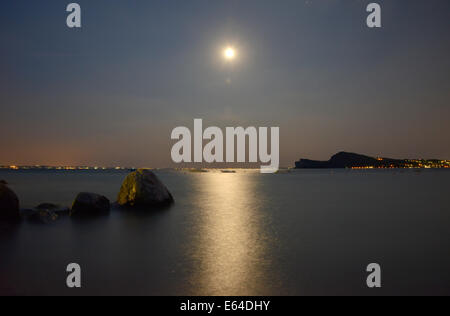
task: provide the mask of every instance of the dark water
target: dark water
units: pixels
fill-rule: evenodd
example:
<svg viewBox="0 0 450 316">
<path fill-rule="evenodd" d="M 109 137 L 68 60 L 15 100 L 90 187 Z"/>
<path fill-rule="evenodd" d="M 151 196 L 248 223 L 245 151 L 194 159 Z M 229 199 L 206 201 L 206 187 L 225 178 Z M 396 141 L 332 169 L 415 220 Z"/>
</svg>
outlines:
<svg viewBox="0 0 450 316">
<path fill-rule="evenodd" d="M 450 172 L 437 170 L 416 171 L 296 171 L 290 174 L 262 175 L 253 171 L 240 171 L 235 174 L 212 172 L 199 174 L 160 170 L 157 175 L 167 184 L 177 202 L 170 210 L 142 214 L 113 210 L 109 217 L 80 222 L 65 218 L 50 226 L 24 223 L 14 227 L 0 224 L 0 294 L 63 294 L 219 295 L 408 294 L 450 294 Z M 31 207 L 42 202 L 54 202 L 69 206 L 78 191 L 91 191 L 105 195 L 114 201 L 126 172 L 46 172 L 0 171 L 0 178 L 8 181 L 19 196 L 23 207 Z M 382 266 L 382 290 L 371 290 L 366 287 L 366 266 L 374 261 Z M 82 266 L 82 290 L 66 289 L 66 266 L 74 261 Z"/>
</svg>

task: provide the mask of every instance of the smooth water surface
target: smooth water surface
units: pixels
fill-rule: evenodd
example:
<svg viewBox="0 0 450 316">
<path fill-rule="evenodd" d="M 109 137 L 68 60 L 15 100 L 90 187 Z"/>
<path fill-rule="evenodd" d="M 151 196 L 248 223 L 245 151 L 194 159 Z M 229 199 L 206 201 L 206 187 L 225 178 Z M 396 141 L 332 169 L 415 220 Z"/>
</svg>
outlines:
<svg viewBox="0 0 450 316">
<path fill-rule="evenodd" d="M 450 172 L 443 170 L 350 171 L 344 170 L 295 171 L 285 174 L 263 175 L 251 170 L 239 170 L 235 173 L 208 172 L 196 173 L 166 170 L 156 172 L 175 197 L 176 203 L 170 209 L 144 212 L 132 212 L 114 209 L 108 217 L 82 221 L 63 218 L 54 224 L 42 225 L 25 222 L 16 226 L 0 224 L 0 294 L 70 294 L 205 295 L 225 295 L 402 294 L 450 294 Z M 21 200 L 21 207 L 28 208 L 43 202 L 52 202 L 69 206 L 78 192 L 87 191 L 104 194 L 114 202 L 126 172 L 121 171 L 0 171 L 0 178 L 8 181 Z M 366 266 L 374 261 L 382 266 L 382 290 L 371 290 L 366 287 Z M 66 287 L 66 266 L 74 261 L 82 266 L 82 289 L 72 290 Z"/>
</svg>

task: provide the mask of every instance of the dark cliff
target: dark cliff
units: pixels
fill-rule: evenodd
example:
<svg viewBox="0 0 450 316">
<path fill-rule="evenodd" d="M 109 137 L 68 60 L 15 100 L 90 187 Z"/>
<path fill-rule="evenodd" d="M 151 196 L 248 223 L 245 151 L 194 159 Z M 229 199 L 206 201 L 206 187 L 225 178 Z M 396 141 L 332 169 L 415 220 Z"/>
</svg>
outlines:
<svg viewBox="0 0 450 316">
<path fill-rule="evenodd" d="M 343 168 L 364 167 L 371 166 L 375 167 L 392 166 L 400 167 L 406 162 L 402 160 L 397 160 L 388 158 L 378 159 L 371 157 L 353 153 L 341 152 L 331 157 L 331 159 L 327 161 L 317 161 L 305 159 L 301 159 L 295 163 L 296 168 L 303 169 L 312 169 L 335 168 Z"/>
</svg>

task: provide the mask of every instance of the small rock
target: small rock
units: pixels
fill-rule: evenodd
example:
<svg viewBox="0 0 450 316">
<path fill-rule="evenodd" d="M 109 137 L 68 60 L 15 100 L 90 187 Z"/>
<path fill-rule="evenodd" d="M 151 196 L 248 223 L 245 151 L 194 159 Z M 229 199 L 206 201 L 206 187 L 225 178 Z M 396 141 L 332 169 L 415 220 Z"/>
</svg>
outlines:
<svg viewBox="0 0 450 316">
<path fill-rule="evenodd" d="M 20 220 L 19 201 L 17 195 L 10 189 L 4 184 L 0 184 L 0 220 Z"/>
<path fill-rule="evenodd" d="M 27 218 L 31 221 L 47 224 L 54 222 L 58 219 L 59 216 L 56 213 L 49 210 L 38 210 L 36 211 Z"/>
<path fill-rule="evenodd" d="M 84 192 L 79 194 L 78 195 L 73 204 L 70 212 L 70 216 L 74 216 L 85 217 L 90 216 L 105 215 L 109 213 L 110 209 L 110 201 L 106 197 L 93 193 L 88 193 Z"/>
<path fill-rule="evenodd" d="M 56 214 L 61 216 L 62 215 L 69 215 L 70 211 L 70 208 L 66 207 L 62 207 L 59 205 L 51 203 L 43 203 L 39 205 L 33 210 L 47 210 L 51 211 Z"/>
<path fill-rule="evenodd" d="M 51 203 L 43 203 L 39 205 L 34 209 L 41 210 L 53 210 L 59 208 L 59 206 Z"/>
<path fill-rule="evenodd" d="M 130 173 L 124 181 L 118 195 L 118 203 L 122 206 L 159 206 L 171 204 L 174 200 L 171 194 L 166 187 L 151 170 L 140 169 L 131 173 Z"/>
<path fill-rule="evenodd" d="M 70 212 L 70 208 L 60 208 L 59 206 L 52 204 L 46 203 L 40 205 L 33 209 L 21 209 L 20 214 L 23 219 L 33 222 L 48 224 L 56 221 L 62 216 L 68 215 Z"/>
</svg>

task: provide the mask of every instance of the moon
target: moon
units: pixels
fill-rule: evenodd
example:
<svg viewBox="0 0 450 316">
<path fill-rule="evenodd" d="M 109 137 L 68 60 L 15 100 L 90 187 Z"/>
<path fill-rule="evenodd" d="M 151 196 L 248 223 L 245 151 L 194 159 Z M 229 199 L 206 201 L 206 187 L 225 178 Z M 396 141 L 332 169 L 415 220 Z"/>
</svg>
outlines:
<svg viewBox="0 0 450 316">
<path fill-rule="evenodd" d="M 237 53 L 234 47 L 228 46 L 230 47 L 226 47 L 223 52 L 223 57 L 224 55 L 225 60 L 230 61 L 234 60 L 236 57 Z"/>
</svg>

